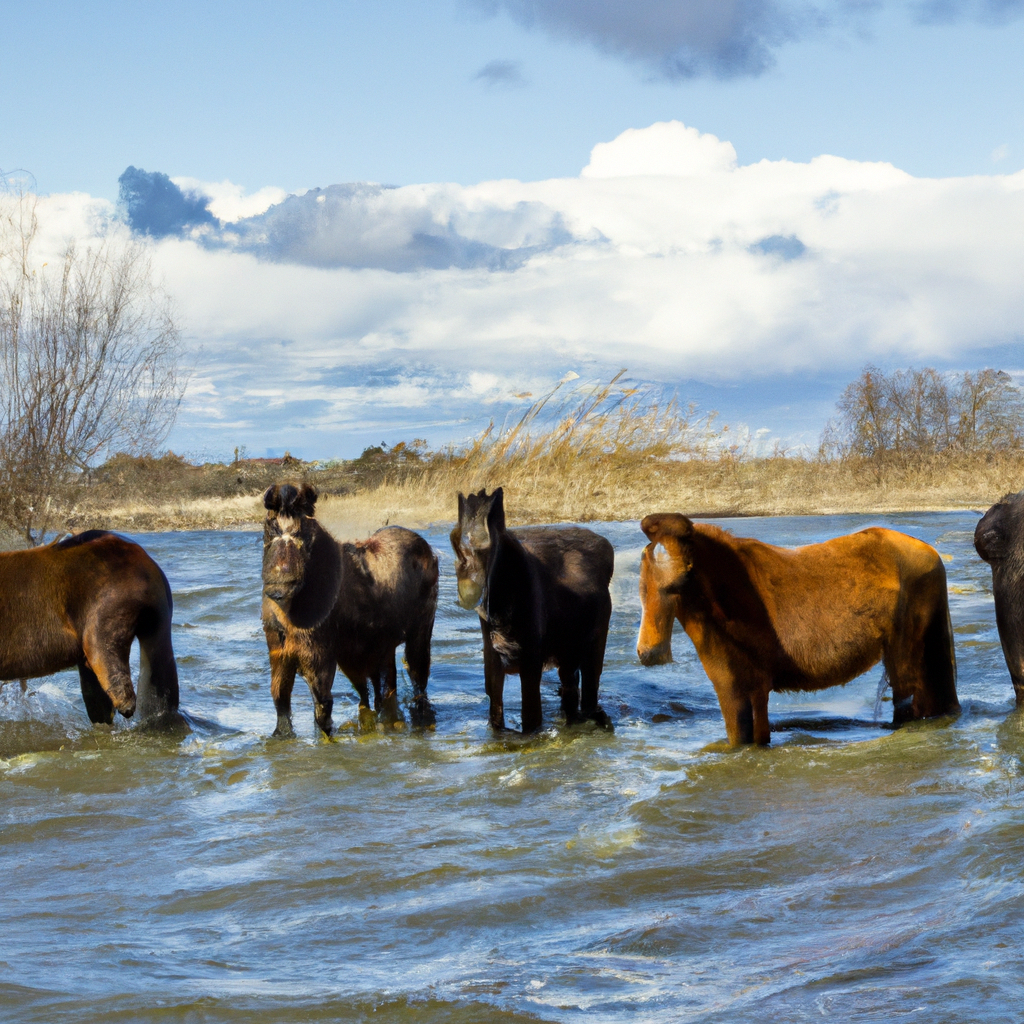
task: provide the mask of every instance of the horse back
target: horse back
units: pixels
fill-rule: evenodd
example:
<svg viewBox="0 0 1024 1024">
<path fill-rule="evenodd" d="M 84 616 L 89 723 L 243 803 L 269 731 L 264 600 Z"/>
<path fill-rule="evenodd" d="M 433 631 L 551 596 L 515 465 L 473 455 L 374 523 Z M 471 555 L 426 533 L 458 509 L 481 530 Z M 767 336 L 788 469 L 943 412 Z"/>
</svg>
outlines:
<svg viewBox="0 0 1024 1024">
<path fill-rule="evenodd" d="M 433 618 L 437 600 L 439 571 L 437 557 L 427 541 L 415 532 L 401 527 L 385 527 L 364 540 L 341 545 L 343 566 L 342 584 L 338 594 L 335 622 L 345 633 L 365 636 L 378 633 L 392 635 L 400 641 L 412 626 L 424 617 Z"/>
<path fill-rule="evenodd" d="M 592 531 L 581 527 L 567 527 L 557 528 L 535 527 L 510 531 L 528 553 L 543 567 L 544 573 L 555 583 L 576 594 L 583 595 L 607 592 L 614 569 L 614 549 L 609 541 Z"/>
</svg>

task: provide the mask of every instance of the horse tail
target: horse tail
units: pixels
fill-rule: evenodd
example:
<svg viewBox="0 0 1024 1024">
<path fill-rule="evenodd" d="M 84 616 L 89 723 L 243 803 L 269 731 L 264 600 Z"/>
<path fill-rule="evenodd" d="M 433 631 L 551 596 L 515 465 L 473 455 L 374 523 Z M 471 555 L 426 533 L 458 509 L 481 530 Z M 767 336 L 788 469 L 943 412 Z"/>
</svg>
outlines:
<svg viewBox="0 0 1024 1024">
<path fill-rule="evenodd" d="M 935 600 L 924 633 L 924 650 L 925 676 L 932 701 L 931 715 L 953 714 L 960 710 L 956 689 L 957 676 L 954 641 L 945 582 L 944 568 L 941 595 Z"/>
<path fill-rule="evenodd" d="M 166 578 L 159 566 L 152 562 L 152 567 L 155 571 L 150 599 L 139 615 L 136 632 L 140 647 L 140 668 L 137 691 L 137 706 L 140 720 L 144 721 L 176 715 L 179 704 L 179 690 L 177 668 L 173 651 L 171 631 L 173 604 L 170 587 Z"/>
</svg>

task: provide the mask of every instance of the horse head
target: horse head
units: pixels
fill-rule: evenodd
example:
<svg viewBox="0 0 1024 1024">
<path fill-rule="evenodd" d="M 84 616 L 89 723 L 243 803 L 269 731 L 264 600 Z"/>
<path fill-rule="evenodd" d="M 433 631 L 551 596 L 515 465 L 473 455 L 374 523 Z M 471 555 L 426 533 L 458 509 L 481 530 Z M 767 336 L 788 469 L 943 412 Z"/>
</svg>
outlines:
<svg viewBox="0 0 1024 1024">
<path fill-rule="evenodd" d="M 988 510 L 977 525 L 974 537 L 976 551 L 991 567 L 997 625 L 1004 656 L 1014 687 L 1018 704 L 1024 703 L 1024 492 L 1017 494 L 1008 494 Z"/>
<path fill-rule="evenodd" d="M 485 605 L 487 573 L 493 553 L 505 530 L 505 516 L 503 502 L 503 489 L 499 486 L 491 495 L 487 495 L 485 487 L 476 494 L 458 495 L 458 521 L 449 538 L 456 556 L 456 574 L 458 585 L 458 604 L 469 611 Z"/>
<path fill-rule="evenodd" d="M 310 556 L 319 528 L 314 517 L 317 492 L 311 485 L 274 484 L 265 492 L 264 502 L 267 512 L 264 527 L 264 550 L 262 575 L 265 595 L 285 609 L 305 584 Z"/>
<path fill-rule="evenodd" d="M 678 613 L 680 596 L 693 568 L 693 524 L 687 517 L 677 513 L 659 513 L 646 516 L 640 525 L 649 542 L 641 555 L 640 588 L 642 615 L 636 653 L 643 665 L 656 665 L 672 661 L 671 638 L 674 621 Z"/>
</svg>

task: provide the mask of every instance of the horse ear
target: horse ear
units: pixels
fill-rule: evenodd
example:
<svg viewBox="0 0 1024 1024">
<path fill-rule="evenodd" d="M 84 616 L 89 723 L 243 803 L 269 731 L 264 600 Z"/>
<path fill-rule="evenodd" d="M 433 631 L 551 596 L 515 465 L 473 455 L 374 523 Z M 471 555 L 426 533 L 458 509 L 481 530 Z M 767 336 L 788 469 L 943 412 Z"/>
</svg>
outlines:
<svg viewBox="0 0 1024 1024">
<path fill-rule="evenodd" d="M 487 515 L 487 521 L 488 533 L 493 542 L 495 535 L 505 532 L 505 514 L 503 500 L 503 487 L 497 487 L 490 497 L 490 504 Z"/>
<path fill-rule="evenodd" d="M 264 505 L 269 511 L 280 512 L 281 504 L 280 487 L 275 483 L 267 489 L 264 495 Z"/>
<path fill-rule="evenodd" d="M 1005 499 L 991 507 L 977 524 L 974 536 L 974 545 L 977 552 L 982 559 L 988 562 L 1006 557 L 1008 549 L 1008 526 L 1007 519 L 1010 508 Z"/>
<path fill-rule="evenodd" d="M 463 520 L 465 515 L 466 502 L 466 498 L 460 491 L 458 494 L 458 520 L 460 524 Z"/>
<path fill-rule="evenodd" d="M 318 492 L 314 486 L 305 482 L 300 488 L 299 495 L 295 503 L 296 510 L 305 515 L 311 517 L 315 516 L 315 508 L 318 496 Z"/>
<path fill-rule="evenodd" d="M 693 523 L 685 516 L 678 513 L 656 513 L 645 516 L 640 525 L 642 531 L 652 543 L 663 542 L 667 539 L 673 539 L 677 541 L 684 541 L 689 540 L 693 533 Z"/>
</svg>

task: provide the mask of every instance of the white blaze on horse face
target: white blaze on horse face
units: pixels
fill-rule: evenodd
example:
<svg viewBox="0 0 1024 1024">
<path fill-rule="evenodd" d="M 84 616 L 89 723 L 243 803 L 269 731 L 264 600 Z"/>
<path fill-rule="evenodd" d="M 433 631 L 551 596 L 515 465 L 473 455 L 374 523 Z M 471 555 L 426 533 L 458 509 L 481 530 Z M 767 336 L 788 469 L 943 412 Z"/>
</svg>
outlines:
<svg viewBox="0 0 1024 1024">
<path fill-rule="evenodd" d="M 654 544 L 651 553 L 651 561 L 661 587 L 665 585 L 676 575 L 676 559 L 661 542 Z"/>
<path fill-rule="evenodd" d="M 301 529 L 301 519 L 284 516 L 279 516 L 277 522 L 281 532 L 279 536 L 274 538 L 274 541 L 282 541 L 292 543 L 301 546 L 303 543 L 300 533 Z"/>
</svg>

